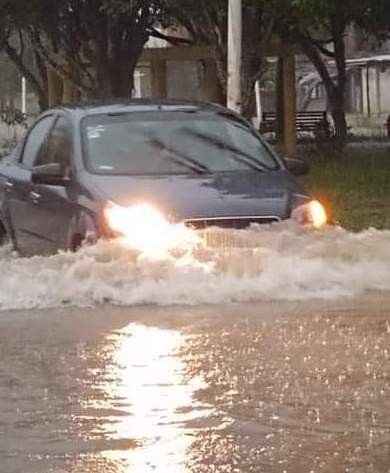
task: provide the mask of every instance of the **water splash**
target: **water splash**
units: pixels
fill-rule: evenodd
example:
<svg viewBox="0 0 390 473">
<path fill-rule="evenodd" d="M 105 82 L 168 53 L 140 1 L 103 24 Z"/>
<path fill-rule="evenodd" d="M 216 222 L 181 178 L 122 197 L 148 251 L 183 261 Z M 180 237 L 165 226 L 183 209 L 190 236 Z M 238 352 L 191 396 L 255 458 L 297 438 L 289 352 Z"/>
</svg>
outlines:
<svg viewBox="0 0 390 473">
<path fill-rule="evenodd" d="M 20 258 L 7 249 L 0 249 L 1 272 L 0 277 L 0 309 L 50 308 L 64 305 L 89 306 L 106 302 L 119 305 L 152 304 L 168 305 L 173 304 L 193 304 L 280 299 L 295 300 L 314 298 L 336 298 L 352 296 L 368 290 L 390 290 L 390 232 L 371 229 L 357 234 L 348 232 L 340 228 L 330 228 L 319 231 L 310 230 L 284 222 L 276 225 L 259 227 L 255 226 L 247 230 L 209 230 L 201 235 L 203 244 L 196 243 L 193 247 L 184 249 L 178 248 L 157 258 L 127 249 L 118 241 L 101 241 L 96 246 L 83 248 L 77 253 L 63 253 L 50 257 Z"/>
</svg>

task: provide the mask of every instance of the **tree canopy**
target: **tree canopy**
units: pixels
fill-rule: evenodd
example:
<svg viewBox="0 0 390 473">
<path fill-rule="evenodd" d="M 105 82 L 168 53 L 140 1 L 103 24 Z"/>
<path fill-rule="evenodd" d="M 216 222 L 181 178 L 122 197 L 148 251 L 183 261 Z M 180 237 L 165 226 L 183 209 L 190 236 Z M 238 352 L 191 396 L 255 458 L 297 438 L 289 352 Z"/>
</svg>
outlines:
<svg viewBox="0 0 390 473">
<path fill-rule="evenodd" d="M 215 0 L 211 1 L 205 0 L 164 0 L 164 11 L 169 22 L 182 26 L 187 30 L 194 44 L 204 44 L 214 46 L 216 53 L 217 69 L 222 95 L 226 96 L 227 80 L 227 46 L 228 0 Z M 263 46 L 271 40 L 275 18 L 271 1 L 243 0 L 243 39 L 242 76 L 243 114 L 250 116 L 253 112 L 253 91 L 255 82 L 260 78 L 265 69 L 265 64 L 261 51 Z"/>
<path fill-rule="evenodd" d="M 275 10 L 279 12 L 276 22 L 278 35 L 286 41 L 298 44 L 302 50 L 315 67 L 325 86 L 335 126 L 336 136 L 338 143 L 342 147 L 345 141 L 347 133 L 346 112 L 346 95 L 347 79 L 346 46 L 345 41 L 347 30 L 351 25 L 358 25 L 371 34 L 384 37 L 389 33 L 389 9 L 388 0 L 331 0 L 275 0 Z M 382 20 L 387 13 L 387 21 Z"/>
<path fill-rule="evenodd" d="M 44 105 L 49 70 L 68 82 L 89 97 L 98 97 L 102 98 L 128 96 L 132 87 L 132 79 L 135 66 L 161 12 L 160 0 L 30 0 L 27 4 L 22 0 L 2 0 L 0 4 L 1 28 L 1 46 L 31 83 Z M 27 66 L 24 55 L 26 43 L 32 46 L 37 66 L 34 71 Z"/>
<path fill-rule="evenodd" d="M 218 76 L 222 96 L 226 94 L 227 70 L 227 30 L 228 0 L 28 0 L 0 0 L 0 46 L 28 80 L 38 96 L 42 107 L 48 106 L 48 92 L 55 76 L 89 98 L 128 97 L 132 88 L 133 72 L 149 36 L 165 37 L 157 25 L 184 28 L 190 39 L 166 38 L 174 44 L 189 43 L 215 46 Z M 345 117 L 345 101 L 347 78 L 345 36 L 349 26 L 356 24 L 380 40 L 387 38 L 390 30 L 390 1 L 383 0 L 243 0 L 243 65 L 242 69 L 243 109 L 248 116 L 252 113 L 254 84 L 265 70 L 261 49 L 275 34 L 288 43 L 297 43 L 317 70 L 325 86 L 340 143 L 345 140 L 347 129 Z"/>
</svg>

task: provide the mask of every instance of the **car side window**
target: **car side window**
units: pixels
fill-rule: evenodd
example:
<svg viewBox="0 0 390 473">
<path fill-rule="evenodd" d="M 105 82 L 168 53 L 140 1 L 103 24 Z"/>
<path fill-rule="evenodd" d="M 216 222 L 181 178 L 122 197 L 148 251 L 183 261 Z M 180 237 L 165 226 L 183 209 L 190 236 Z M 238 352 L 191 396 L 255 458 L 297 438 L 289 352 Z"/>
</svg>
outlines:
<svg viewBox="0 0 390 473">
<path fill-rule="evenodd" d="M 61 164 L 63 169 L 67 169 L 71 166 L 72 144 L 72 132 L 70 123 L 63 117 L 59 117 L 50 134 L 47 141 L 47 145 L 38 156 L 35 165 L 42 165 L 56 163 Z"/>
<path fill-rule="evenodd" d="M 21 163 L 27 168 L 31 168 L 44 147 L 46 142 L 46 138 L 49 131 L 54 121 L 54 116 L 45 116 L 35 124 L 28 135 L 25 142 L 21 159 Z"/>
</svg>

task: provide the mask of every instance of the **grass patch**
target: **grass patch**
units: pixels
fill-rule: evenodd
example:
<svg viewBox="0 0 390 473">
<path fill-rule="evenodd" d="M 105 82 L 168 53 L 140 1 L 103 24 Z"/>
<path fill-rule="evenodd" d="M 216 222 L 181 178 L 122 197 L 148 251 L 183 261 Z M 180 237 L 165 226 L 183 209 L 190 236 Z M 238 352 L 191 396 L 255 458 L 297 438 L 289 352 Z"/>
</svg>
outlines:
<svg viewBox="0 0 390 473">
<path fill-rule="evenodd" d="M 328 157 L 323 157 L 312 160 L 310 173 L 305 179 L 307 186 L 312 193 L 331 207 L 334 220 L 348 230 L 359 231 L 371 227 L 379 229 L 390 229 L 390 152 L 387 148 L 380 150 L 374 150 L 365 149 L 349 150 L 342 158 Z"/>
</svg>

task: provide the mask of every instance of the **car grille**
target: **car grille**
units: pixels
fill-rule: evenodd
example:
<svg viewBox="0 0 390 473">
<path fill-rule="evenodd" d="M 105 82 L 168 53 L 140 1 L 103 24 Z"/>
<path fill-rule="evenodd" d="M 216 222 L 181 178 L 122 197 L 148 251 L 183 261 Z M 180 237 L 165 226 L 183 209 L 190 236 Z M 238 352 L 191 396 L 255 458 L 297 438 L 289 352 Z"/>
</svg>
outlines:
<svg viewBox="0 0 390 473">
<path fill-rule="evenodd" d="M 243 217 L 228 217 L 206 218 L 199 218 L 184 220 L 186 225 L 197 230 L 201 230 L 210 227 L 232 228 L 237 229 L 243 229 L 248 227 L 252 224 L 268 224 L 280 221 L 280 218 L 275 216 L 247 216 Z"/>
</svg>

